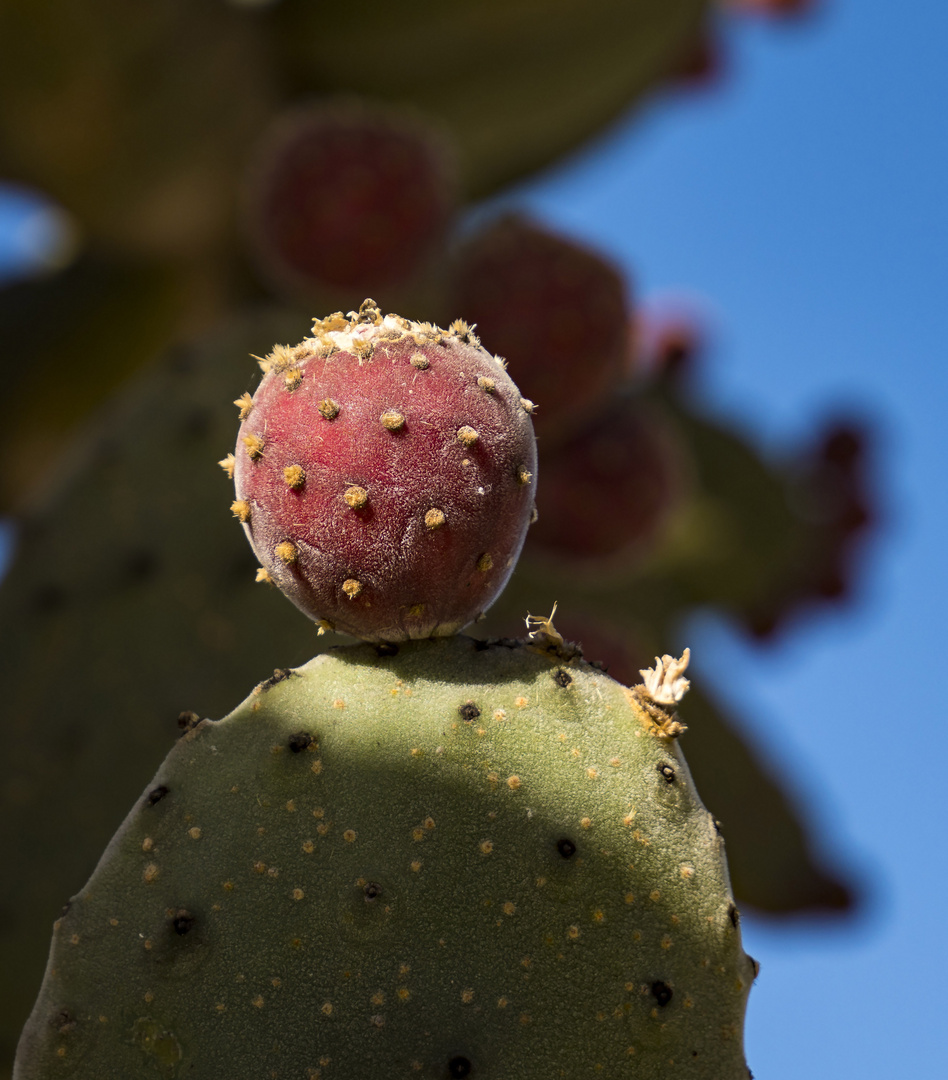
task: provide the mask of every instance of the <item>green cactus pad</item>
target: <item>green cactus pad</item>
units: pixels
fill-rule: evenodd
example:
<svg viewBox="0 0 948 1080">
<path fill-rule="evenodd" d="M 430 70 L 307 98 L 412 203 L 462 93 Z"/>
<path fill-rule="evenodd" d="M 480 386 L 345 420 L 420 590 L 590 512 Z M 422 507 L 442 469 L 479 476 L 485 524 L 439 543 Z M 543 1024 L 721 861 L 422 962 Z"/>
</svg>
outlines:
<svg viewBox="0 0 948 1080">
<path fill-rule="evenodd" d="M 57 922 L 45 982 L 20 1044 L 15 1080 L 59 1077 L 336 1078 L 678 1077 L 745 1080 L 742 1019 L 755 965 L 743 952 L 720 836 L 698 797 L 674 736 L 681 727 L 661 691 L 623 688 L 548 635 L 526 642 L 483 643 L 465 637 L 336 649 L 295 670 L 278 672 L 221 722 L 201 721 L 181 738 L 109 846 L 90 881 Z"/>
</svg>

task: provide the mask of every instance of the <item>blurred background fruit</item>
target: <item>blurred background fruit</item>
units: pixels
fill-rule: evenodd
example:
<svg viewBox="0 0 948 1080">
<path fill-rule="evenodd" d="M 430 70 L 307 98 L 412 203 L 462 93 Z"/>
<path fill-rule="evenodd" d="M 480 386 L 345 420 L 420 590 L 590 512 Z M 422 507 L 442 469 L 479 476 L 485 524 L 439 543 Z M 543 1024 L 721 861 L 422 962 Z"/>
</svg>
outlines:
<svg viewBox="0 0 948 1080">
<path fill-rule="evenodd" d="M 364 99 L 318 100 L 278 115 L 255 150 L 245 197 L 245 220 L 251 248 L 263 278 L 278 291 L 297 297 L 321 312 L 357 296 L 387 295 L 392 310 L 401 310 L 397 301 L 409 294 L 440 254 L 457 208 L 457 171 L 452 140 L 432 124 L 401 109 L 370 104 Z"/>
<path fill-rule="evenodd" d="M 503 215 L 467 236 L 454 252 L 450 307 L 476 326 L 489 348 L 512 363 L 521 392 L 543 402 L 534 417 L 535 430 L 543 448 L 558 444 L 588 421 L 622 377 L 632 358 L 631 325 L 631 297 L 620 271 L 601 255 L 518 215 Z"/>
</svg>

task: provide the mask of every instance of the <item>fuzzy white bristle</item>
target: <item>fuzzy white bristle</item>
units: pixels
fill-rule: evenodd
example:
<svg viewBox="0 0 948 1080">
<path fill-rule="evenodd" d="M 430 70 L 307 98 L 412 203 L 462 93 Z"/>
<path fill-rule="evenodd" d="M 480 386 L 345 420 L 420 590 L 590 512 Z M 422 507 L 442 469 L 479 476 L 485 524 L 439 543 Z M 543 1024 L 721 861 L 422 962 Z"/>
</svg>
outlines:
<svg viewBox="0 0 948 1080">
<path fill-rule="evenodd" d="M 311 346 L 316 339 L 323 343 L 330 342 L 340 351 L 353 352 L 353 346 L 364 346 L 377 341 L 395 341 L 410 336 L 419 344 L 446 338 L 458 339 L 479 347 L 479 341 L 473 333 L 473 329 L 459 319 L 446 330 L 429 322 L 418 322 L 393 314 L 382 315 L 374 301 L 366 300 L 358 312 L 352 311 L 344 318 L 341 313 L 322 320 L 314 320 L 314 338 L 302 343 L 301 348 Z"/>
<path fill-rule="evenodd" d="M 690 649 L 686 648 L 681 658 L 677 659 L 667 654 L 657 659 L 654 668 L 640 670 L 647 696 L 656 704 L 672 706 L 680 702 L 690 687 L 690 681 L 682 677 L 690 662 Z"/>
</svg>

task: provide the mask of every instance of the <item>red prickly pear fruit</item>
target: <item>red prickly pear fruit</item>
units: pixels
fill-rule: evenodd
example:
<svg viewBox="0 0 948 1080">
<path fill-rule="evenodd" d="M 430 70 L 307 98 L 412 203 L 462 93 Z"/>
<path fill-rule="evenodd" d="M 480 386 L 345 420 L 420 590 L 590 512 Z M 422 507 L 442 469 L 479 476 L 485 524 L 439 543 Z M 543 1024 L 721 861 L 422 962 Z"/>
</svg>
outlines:
<svg viewBox="0 0 948 1080">
<path fill-rule="evenodd" d="M 622 558 L 647 553 L 681 499 L 685 473 L 684 453 L 670 425 L 657 410 L 627 396 L 600 415 L 570 441 L 543 455 L 545 485 L 537 501 L 538 519 L 530 534 L 531 550 L 550 553 L 573 560 L 598 560 L 622 553 Z"/>
<path fill-rule="evenodd" d="M 301 297 L 327 293 L 363 296 L 378 289 L 399 286 L 416 278 L 438 250 L 458 203 L 454 154 L 447 138 L 419 119 L 396 108 L 348 101 L 299 107 L 283 115 L 272 127 L 256 153 L 246 187 L 245 216 L 250 243 L 264 276 L 277 288 Z"/>
<path fill-rule="evenodd" d="M 278 346 L 261 364 L 266 374 L 254 395 L 237 399 L 242 421 L 233 462 L 224 459 L 235 480 L 236 500 L 233 506 L 262 565 L 261 580 L 273 580 L 302 611 L 321 624 L 374 642 L 451 635 L 473 620 L 493 602 L 507 581 L 522 546 L 534 505 L 536 449 L 529 408 L 499 360 L 484 350 L 466 323 L 458 321 L 448 330 L 382 313 L 370 299 L 358 311 L 314 321 L 313 335 L 294 347 Z"/>
<path fill-rule="evenodd" d="M 515 368 L 521 388 L 540 405 L 535 421 L 545 449 L 582 425 L 621 377 L 629 362 L 631 317 L 626 285 L 618 269 L 594 252 L 518 216 L 508 214 L 468 240 L 456 253 L 452 303 Z"/>
</svg>

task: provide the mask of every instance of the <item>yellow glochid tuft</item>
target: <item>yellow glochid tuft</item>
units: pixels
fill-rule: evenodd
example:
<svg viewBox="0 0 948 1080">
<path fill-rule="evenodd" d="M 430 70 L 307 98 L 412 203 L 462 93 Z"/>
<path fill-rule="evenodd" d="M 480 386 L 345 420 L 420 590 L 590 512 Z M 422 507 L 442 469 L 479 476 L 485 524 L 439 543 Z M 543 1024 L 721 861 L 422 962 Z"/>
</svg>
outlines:
<svg viewBox="0 0 948 1080">
<path fill-rule="evenodd" d="M 342 591 L 348 596 L 350 600 L 354 600 L 360 595 L 363 590 L 363 586 L 358 580 L 350 578 L 345 580 L 342 585 Z"/>
<path fill-rule="evenodd" d="M 368 503 L 368 493 L 365 488 L 357 485 L 352 485 L 344 493 L 343 498 L 347 505 L 353 509 L 362 509 Z"/>
<path fill-rule="evenodd" d="M 394 409 L 389 409 L 381 414 L 380 419 L 382 426 L 391 431 L 399 431 L 405 426 L 405 418 L 403 414 Z"/>
<path fill-rule="evenodd" d="M 477 441 L 479 437 L 479 433 L 473 428 L 466 424 L 457 430 L 457 439 L 464 447 L 468 448 L 474 445 Z"/>
<path fill-rule="evenodd" d="M 291 541 L 285 540 L 275 546 L 274 553 L 284 564 L 289 565 L 296 561 L 298 554 L 298 549 Z"/>
<path fill-rule="evenodd" d="M 255 461 L 262 457 L 264 445 L 264 439 L 259 435 L 251 433 L 242 437 L 242 441 L 245 445 L 247 453 L 251 460 Z"/>
<path fill-rule="evenodd" d="M 297 464 L 284 467 L 283 474 L 285 482 L 290 488 L 296 490 L 303 486 L 305 482 L 305 471 L 303 467 Z"/>
</svg>

